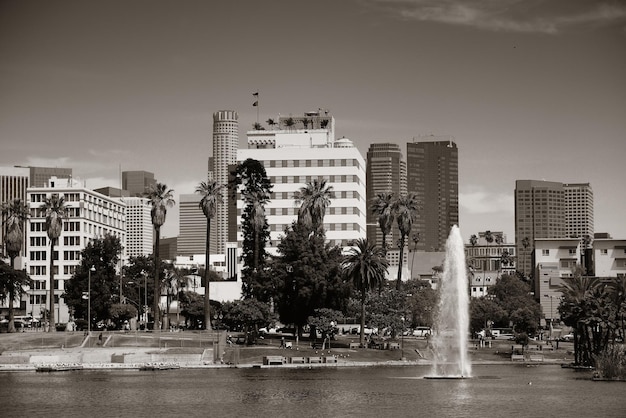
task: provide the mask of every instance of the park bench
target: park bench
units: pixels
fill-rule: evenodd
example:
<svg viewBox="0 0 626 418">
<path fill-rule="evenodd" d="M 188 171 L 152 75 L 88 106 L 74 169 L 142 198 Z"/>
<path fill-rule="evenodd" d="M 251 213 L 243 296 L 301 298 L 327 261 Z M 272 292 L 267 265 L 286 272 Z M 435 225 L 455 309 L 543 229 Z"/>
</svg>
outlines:
<svg viewBox="0 0 626 418">
<path fill-rule="evenodd" d="M 334 356 L 326 356 L 328 357 L 324 357 L 324 362 L 327 363 L 337 363 L 337 358 Z"/>
<path fill-rule="evenodd" d="M 322 363 L 322 358 L 318 356 L 314 356 L 316 357 L 310 357 L 308 358 L 308 362 L 309 364 L 314 363 Z"/>
<path fill-rule="evenodd" d="M 283 365 L 285 362 L 285 358 L 282 356 L 264 356 L 263 359 L 263 364 L 266 365 Z"/>
<path fill-rule="evenodd" d="M 360 348 L 360 343 L 352 342 L 350 343 L 349 344 L 349 348 L 352 349 L 356 349 Z"/>
<path fill-rule="evenodd" d="M 532 362 L 542 362 L 544 361 L 544 357 L 543 354 L 530 354 L 529 357 L 529 361 Z"/>
<path fill-rule="evenodd" d="M 390 342 L 388 347 L 390 351 L 391 350 L 395 350 L 400 349 L 400 344 L 396 342 Z"/>
<path fill-rule="evenodd" d="M 303 357 L 291 357 L 290 360 L 291 363 L 294 364 L 304 364 L 305 362 L 305 358 Z"/>
</svg>

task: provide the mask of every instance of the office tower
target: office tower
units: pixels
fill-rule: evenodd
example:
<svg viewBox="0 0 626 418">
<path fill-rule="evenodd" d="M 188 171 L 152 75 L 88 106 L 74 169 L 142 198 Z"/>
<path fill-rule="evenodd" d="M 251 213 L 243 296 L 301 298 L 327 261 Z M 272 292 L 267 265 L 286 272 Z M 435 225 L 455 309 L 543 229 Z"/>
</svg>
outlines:
<svg viewBox="0 0 626 418">
<path fill-rule="evenodd" d="M 183 256 L 204 255 L 206 243 L 206 230 L 207 220 L 202 210 L 199 206 L 201 199 L 200 194 L 181 194 L 179 197 L 179 234 L 177 244 L 178 255 Z M 211 233 L 211 247 L 212 253 L 215 253 L 215 234 Z M 211 219 L 211 228 L 213 232 L 216 225 L 214 219 Z"/>
<path fill-rule="evenodd" d="M 71 278 L 81 261 L 81 251 L 85 249 L 91 239 L 102 238 L 108 234 L 119 238 L 122 246 L 126 246 L 126 224 L 124 203 L 117 198 L 112 198 L 88 189 L 75 180 L 52 177 L 48 183 L 48 187 L 32 187 L 27 189 L 27 199 L 31 214 L 27 236 L 28 272 L 33 282 L 26 307 L 26 311 L 37 317 L 42 310 L 48 308 L 47 299 L 49 286 L 54 286 L 55 300 L 55 318 L 59 323 L 68 322 L 70 315 L 68 307 L 61 296 L 64 291 L 64 282 Z M 49 264 L 51 255 L 49 241 L 45 228 L 45 213 L 40 210 L 46 198 L 56 193 L 65 199 L 68 217 L 63 221 L 63 230 L 55 248 L 54 274 L 55 282 L 50 284 Z"/>
<path fill-rule="evenodd" d="M 411 236 L 415 233 L 420 233 L 420 241 L 417 245 L 418 250 L 431 251 L 437 251 L 445 249 L 445 243 L 448 237 L 451 227 L 459 222 L 458 193 L 458 149 L 451 137 L 434 137 L 430 136 L 425 138 L 439 138 L 443 140 L 425 142 L 415 141 L 407 144 L 407 192 L 416 194 L 421 207 L 413 226 Z"/>
<path fill-rule="evenodd" d="M 393 193 L 394 197 L 406 194 L 406 163 L 403 158 L 402 152 L 398 144 L 390 143 L 372 143 L 367 153 L 366 183 L 367 195 L 367 235 L 368 241 L 382 247 L 382 234 L 378 222 L 378 215 L 372 213 L 371 208 L 378 194 L 383 193 Z M 392 228 L 392 232 L 386 238 L 386 243 L 393 248 L 395 247 L 395 241 L 400 237 L 396 228 Z"/>
<path fill-rule="evenodd" d="M 528 180 L 517 180 L 514 194 L 515 202 L 515 240 L 518 258 L 518 269 L 523 273 L 525 277 L 533 275 L 533 262 L 534 240 L 541 238 L 567 238 L 565 193 L 563 184 L 559 182 Z"/>
<path fill-rule="evenodd" d="M 22 201 L 26 202 L 26 192 L 29 185 L 30 171 L 28 168 L 16 167 L 0 167 L 0 204 L 9 203 L 15 199 L 22 199 Z M 4 217 L 0 215 L 0 257 L 8 257 L 6 252 L 4 239 L 6 232 L 5 233 Z M 25 224 L 23 228 L 27 228 Z"/>
<path fill-rule="evenodd" d="M 210 166 L 212 163 L 212 174 L 207 177 L 214 179 L 218 184 L 227 186 L 229 179 L 229 167 L 237 163 L 237 154 L 239 138 L 238 135 L 238 116 L 237 112 L 230 110 L 221 110 L 213 114 L 213 155 L 210 161 Z M 215 217 L 212 220 L 212 235 L 215 234 L 216 243 L 215 252 L 222 255 L 225 251 L 225 245 L 228 239 L 228 231 L 229 209 L 228 200 L 224 198 L 224 202 L 217 204 Z"/>
<path fill-rule="evenodd" d="M 566 233 L 568 237 L 575 238 L 594 237 L 594 201 L 593 190 L 589 183 L 563 183 L 566 209 L 565 215 L 566 225 Z"/>
<path fill-rule="evenodd" d="M 30 170 L 30 187 L 44 187 L 47 185 L 50 178 L 55 177 L 59 179 L 66 179 L 72 177 L 72 168 L 44 167 L 28 167 Z"/>
<path fill-rule="evenodd" d="M 124 171 L 122 174 L 122 189 L 129 192 L 130 196 L 137 197 L 143 197 L 144 194 L 149 186 L 156 184 L 156 181 L 153 173 L 145 171 Z"/>
<path fill-rule="evenodd" d="M 269 202 L 266 207 L 267 220 L 270 227 L 270 241 L 266 249 L 270 253 L 275 253 L 277 245 L 284 234 L 284 230 L 296 220 L 299 207 L 295 204 L 294 193 L 314 180 L 326 180 L 328 185 L 333 187 L 334 195 L 324 217 L 324 226 L 327 241 L 334 245 L 348 247 L 352 241 L 366 236 L 366 213 L 365 162 L 361 154 L 349 139 L 343 138 L 335 141 L 330 135 L 334 126 L 334 119 L 326 113 L 308 112 L 304 117 L 292 118 L 300 121 L 298 125 L 285 124 L 287 119 L 279 118 L 279 125 L 285 129 L 256 130 L 247 132 L 248 149 L 239 150 L 237 160 L 241 162 L 249 158 L 260 161 L 265 166 L 266 173 L 273 185 L 273 190 Z M 242 244 L 241 215 L 244 205 L 239 196 L 236 203 L 238 211 L 237 222 L 239 248 Z"/>
<path fill-rule="evenodd" d="M 120 200 L 125 204 L 126 228 L 126 245 L 124 250 L 126 259 L 130 257 L 148 256 L 153 253 L 154 229 L 152 224 L 151 213 L 152 206 L 147 198 L 135 197 L 124 197 Z"/>
</svg>

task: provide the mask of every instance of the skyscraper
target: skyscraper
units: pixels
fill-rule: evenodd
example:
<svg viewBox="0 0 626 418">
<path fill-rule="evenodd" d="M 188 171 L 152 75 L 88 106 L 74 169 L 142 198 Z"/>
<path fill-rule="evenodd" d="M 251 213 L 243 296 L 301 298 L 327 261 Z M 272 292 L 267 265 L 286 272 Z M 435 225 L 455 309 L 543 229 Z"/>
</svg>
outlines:
<svg viewBox="0 0 626 418">
<path fill-rule="evenodd" d="M 421 208 L 413 225 L 411 236 L 415 233 L 420 233 L 420 240 L 417 245 L 418 250 L 433 251 L 443 250 L 451 227 L 459 222 L 458 195 L 458 149 L 451 137 L 433 137 L 443 139 L 438 141 L 407 143 L 407 192 L 416 194 Z"/>
<path fill-rule="evenodd" d="M 179 197 L 179 234 L 177 244 L 177 249 L 178 255 L 185 256 L 191 256 L 200 254 L 204 255 L 206 242 L 206 218 L 202 210 L 199 206 L 202 197 L 198 194 L 181 194 Z M 211 239 L 211 253 L 215 254 L 215 240 Z M 212 218 L 211 228 L 213 231 L 215 224 Z M 212 232 L 212 237 L 213 239 L 214 235 Z"/>
<path fill-rule="evenodd" d="M 567 238 L 565 194 L 563 184 L 558 182 L 530 180 L 517 180 L 514 196 L 515 202 L 515 240 L 518 258 L 518 269 L 526 276 L 531 275 L 533 271 L 533 261 L 532 256 L 534 249 L 534 240 L 540 238 Z"/>
<path fill-rule="evenodd" d="M 589 183 L 567 183 L 563 185 L 565 198 L 566 210 L 565 216 L 566 222 L 566 232 L 568 237 L 573 238 L 583 238 L 587 236 L 593 239 L 594 233 L 594 200 L 593 191 Z"/>
<path fill-rule="evenodd" d="M 237 112 L 230 110 L 221 110 L 213 114 L 213 149 L 212 164 L 213 172 L 206 177 L 216 180 L 218 184 L 227 186 L 229 179 L 229 166 L 233 165 L 237 163 L 237 153 L 239 140 L 238 133 L 238 116 Z M 215 253 L 223 254 L 225 250 L 225 245 L 228 239 L 228 225 L 229 207 L 227 199 L 223 202 L 216 205 L 216 214 L 212 222 L 212 229 L 215 231 L 216 243 Z"/>
<path fill-rule="evenodd" d="M 367 153 L 366 183 L 367 207 L 367 238 L 370 243 L 374 243 L 379 246 L 382 246 L 382 232 L 379 227 L 378 222 L 378 216 L 372 213 L 371 207 L 378 194 L 383 193 L 393 193 L 395 197 L 406 194 L 406 166 L 400 146 L 393 143 L 372 143 Z M 386 242 L 394 247 L 394 242 L 398 237 L 397 232 L 397 228 L 393 228 L 390 236 L 386 237 Z"/>
<path fill-rule="evenodd" d="M 26 204 L 26 192 L 29 185 L 29 168 L 13 167 L 0 167 L 0 204 L 8 203 L 15 199 L 21 199 Z M 4 237 L 6 233 L 4 223 L 4 217 L 0 216 L 0 256 L 6 256 Z M 24 244 L 22 248 L 26 248 Z"/>
<path fill-rule="evenodd" d="M 156 181 L 153 173 L 145 171 L 124 171 L 122 174 L 122 189 L 127 190 L 132 197 L 143 197 L 144 194 L 149 186 L 156 184 Z"/>
</svg>

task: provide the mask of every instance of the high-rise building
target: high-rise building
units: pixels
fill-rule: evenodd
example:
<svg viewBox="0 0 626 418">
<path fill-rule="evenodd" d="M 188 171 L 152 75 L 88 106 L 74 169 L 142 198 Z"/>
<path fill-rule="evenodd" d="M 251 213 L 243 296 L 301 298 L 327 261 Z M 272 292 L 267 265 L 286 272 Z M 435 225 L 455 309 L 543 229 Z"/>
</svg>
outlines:
<svg viewBox="0 0 626 418">
<path fill-rule="evenodd" d="M 27 190 L 27 200 L 31 214 L 27 236 L 28 272 L 33 281 L 25 311 L 36 317 L 45 309 L 49 309 L 48 299 L 48 289 L 53 286 L 55 297 L 55 318 L 59 323 L 68 322 L 71 313 L 62 298 L 65 281 L 71 278 L 81 261 L 81 251 L 85 249 L 91 239 L 102 238 L 106 235 L 119 237 L 122 246 L 126 246 L 126 223 L 124 203 L 117 198 L 112 198 L 88 189 L 75 180 L 69 179 L 59 179 L 52 177 L 48 183 L 48 187 L 32 187 Z M 45 228 L 45 213 L 40 209 L 47 198 L 56 193 L 65 198 L 67 218 L 63 221 L 63 230 L 55 248 L 54 275 L 54 283 L 50 283 L 50 274 L 49 267 L 51 258 L 49 241 Z"/>
<path fill-rule="evenodd" d="M 566 209 L 565 215 L 566 223 L 566 233 L 568 237 L 577 238 L 594 237 L 594 199 L 592 187 L 589 183 L 567 183 L 563 184 Z"/>
<path fill-rule="evenodd" d="M 212 172 L 207 177 L 214 179 L 218 184 L 226 186 L 229 180 L 229 168 L 233 165 L 237 163 L 237 153 L 239 141 L 238 130 L 238 116 L 237 112 L 230 110 L 221 110 L 213 114 L 213 155 L 209 161 L 210 168 L 212 167 Z M 225 253 L 225 245 L 228 239 L 228 232 L 229 210 L 228 200 L 225 198 L 224 202 L 217 203 L 215 216 L 212 220 L 212 230 L 214 225 L 216 243 L 215 252 L 221 254 Z"/>
<path fill-rule="evenodd" d="M 202 210 L 199 206 L 202 197 L 198 194 L 181 194 L 179 197 L 179 234 L 177 244 L 177 255 L 183 256 L 204 255 L 206 243 L 206 230 L 207 220 Z M 211 233 L 211 238 L 212 244 L 210 253 L 215 253 L 215 234 Z M 211 219 L 211 229 L 215 228 L 215 224 L 214 219 Z"/>
<path fill-rule="evenodd" d="M 124 249 L 126 258 L 132 257 L 147 256 L 151 255 L 153 251 L 154 229 L 152 224 L 151 213 L 152 206 L 147 198 L 137 197 L 125 197 L 120 200 L 125 204 L 126 228 L 126 245 Z"/>
<path fill-rule="evenodd" d="M 137 197 L 143 197 L 144 194 L 149 186 L 156 184 L 156 181 L 153 173 L 145 171 L 124 171 L 122 174 L 122 189 L 129 192 L 130 196 Z"/>
<path fill-rule="evenodd" d="M 367 195 L 367 235 L 368 241 L 382 247 L 382 232 L 378 224 L 378 215 L 372 213 L 371 209 L 372 205 L 378 194 L 383 193 L 393 193 L 394 197 L 406 194 L 406 163 L 399 145 L 392 143 L 372 143 L 367 153 L 366 183 Z M 396 228 L 392 228 L 392 232 L 386 238 L 386 244 L 396 247 L 393 244 L 399 236 Z"/>
<path fill-rule="evenodd" d="M 15 199 L 20 199 L 24 202 L 26 202 L 26 193 L 29 183 L 30 172 L 28 168 L 16 167 L 0 167 L 0 204 L 8 203 Z M 0 215 L 0 257 L 7 256 L 5 248 L 4 236 L 6 234 L 4 222 L 4 217 Z"/>
<path fill-rule="evenodd" d="M 459 222 L 458 191 L 458 149 L 451 137 L 433 137 L 441 140 L 427 142 L 415 141 L 407 144 L 407 193 L 414 193 L 417 197 L 421 208 L 413 225 L 411 236 L 416 233 L 420 233 L 420 240 L 416 245 L 418 250 L 431 251 L 443 250 L 451 227 Z"/>
<path fill-rule="evenodd" d="M 562 183 L 557 182 L 530 180 L 517 180 L 514 196 L 515 200 L 515 241 L 517 249 L 518 268 L 526 277 L 533 273 L 533 264 L 534 240 L 541 238 L 549 238 L 558 239 L 567 237 L 565 191 Z"/>
<path fill-rule="evenodd" d="M 335 141 L 331 136 L 335 120 L 325 112 L 307 112 L 304 117 L 291 117 L 279 119 L 279 125 L 285 129 L 256 130 L 247 132 L 248 149 L 239 150 L 237 160 L 241 162 L 249 158 L 260 161 L 264 165 L 266 173 L 273 185 L 272 194 L 266 208 L 267 219 L 270 227 L 270 241 L 266 249 L 270 253 L 275 253 L 277 245 L 284 234 L 284 230 L 296 220 L 299 208 L 295 203 L 294 194 L 313 180 L 326 180 L 328 186 L 332 186 L 334 195 L 324 217 L 324 226 L 327 241 L 334 245 L 348 247 L 352 241 L 366 236 L 366 215 L 365 162 L 361 154 L 349 139 L 343 138 Z M 239 198 L 236 203 L 238 212 L 237 219 L 239 248 L 242 244 L 241 215 L 245 204 Z M 294 121 L 286 122 L 290 118 Z"/>
<path fill-rule="evenodd" d="M 72 177 L 72 168 L 44 167 L 28 167 L 30 170 L 30 187 L 45 187 L 48 183 L 49 179 L 53 177 L 60 179 L 66 179 Z"/>
</svg>

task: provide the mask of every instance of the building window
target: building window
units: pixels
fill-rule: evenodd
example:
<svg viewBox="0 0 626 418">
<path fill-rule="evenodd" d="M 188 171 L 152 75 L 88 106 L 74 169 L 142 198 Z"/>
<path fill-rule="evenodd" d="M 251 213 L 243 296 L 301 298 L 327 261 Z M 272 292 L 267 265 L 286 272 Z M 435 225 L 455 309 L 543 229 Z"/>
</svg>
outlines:
<svg viewBox="0 0 626 418">
<path fill-rule="evenodd" d="M 606 249 L 601 249 L 600 252 L 601 255 L 608 255 L 608 250 Z"/>
<path fill-rule="evenodd" d="M 548 249 L 542 249 L 542 256 L 549 256 L 550 254 L 550 250 Z"/>
</svg>

